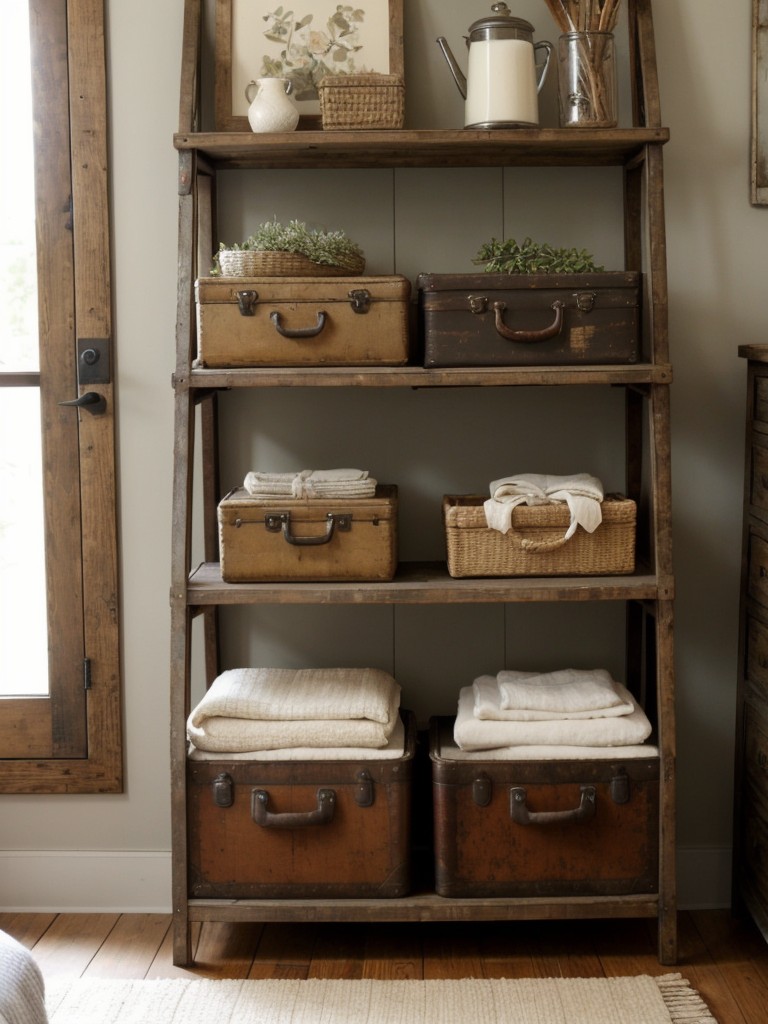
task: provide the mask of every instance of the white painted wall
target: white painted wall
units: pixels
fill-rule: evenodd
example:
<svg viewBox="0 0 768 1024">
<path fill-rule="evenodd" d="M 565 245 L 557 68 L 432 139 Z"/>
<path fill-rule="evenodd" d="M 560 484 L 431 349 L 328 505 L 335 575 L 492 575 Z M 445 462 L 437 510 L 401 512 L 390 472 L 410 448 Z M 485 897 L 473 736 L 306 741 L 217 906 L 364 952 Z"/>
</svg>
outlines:
<svg viewBox="0 0 768 1024">
<path fill-rule="evenodd" d="M 765 340 L 764 294 L 768 212 L 749 205 L 750 3 L 732 4 L 725 19 L 716 0 L 657 1 L 655 13 L 663 118 L 673 134 L 665 153 L 673 388 L 673 464 L 678 678 L 680 894 L 683 906 L 728 903 L 745 366 L 736 353 L 738 344 Z M 169 909 L 168 609 L 176 248 L 176 156 L 171 139 L 177 120 L 182 4 L 107 0 L 112 157 L 124 657 L 126 793 L 119 796 L 0 796 L 0 908 Z M 231 395 L 224 408 L 234 439 L 224 458 L 224 483 L 231 486 L 256 465 L 290 469 L 300 465 L 362 464 L 402 487 L 404 555 L 439 558 L 438 495 L 484 488 L 495 476 L 527 469 L 555 472 L 589 469 L 611 486 L 621 486 L 620 441 L 608 426 L 619 398 L 602 392 L 430 393 L 329 395 L 295 390 L 259 401 L 257 437 L 255 403 L 245 395 Z M 476 249 L 493 234 L 530 235 L 558 244 L 588 246 L 605 265 L 620 267 L 621 243 L 610 226 L 621 199 L 614 172 L 417 170 L 404 172 L 276 172 L 232 176 L 221 209 L 221 236 L 231 241 L 262 219 L 293 216 L 347 230 L 365 249 L 372 273 L 469 271 Z M 393 669 L 405 687 L 405 701 L 421 714 L 451 713 L 457 688 L 473 673 L 516 663 L 599 662 L 620 671 L 616 608 L 602 608 L 440 609 L 264 609 L 255 630 L 250 612 L 237 610 L 226 626 L 228 659 L 292 664 L 364 659 Z M 460 127 L 462 103 L 433 40 L 443 32 L 460 54 L 462 31 L 489 8 L 483 0 L 405 0 L 408 123 L 415 127 Z M 512 11 L 532 21 L 538 38 L 556 35 L 543 0 L 517 0 Z M 542 122 L 554 124 L 553 92 L 544 87 Z"/>
</svg>

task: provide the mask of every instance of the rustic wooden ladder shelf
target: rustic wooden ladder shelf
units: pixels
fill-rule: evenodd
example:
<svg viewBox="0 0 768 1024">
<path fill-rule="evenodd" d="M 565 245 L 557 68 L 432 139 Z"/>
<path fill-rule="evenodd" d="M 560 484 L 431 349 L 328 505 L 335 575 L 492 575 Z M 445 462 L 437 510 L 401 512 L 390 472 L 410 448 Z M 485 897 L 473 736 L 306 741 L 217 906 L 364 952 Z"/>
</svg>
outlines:
<svg viewBox="0 0 768 1024">
<path fill-rule="evenodd" d="M 201 75 L 201 0 L 186 0 L 179 125 L 174 141 L 179 160 L 179 226 L 172 563 L 171 716 L 173 860 L 174 962 L 191 962 L 190 925 L 202 921 L 477 921 L 545 918 L 646 917 L 658 920 L 659 961 L 669 964 L 676 961 L 674 664 L 673 660 L 673 586 L 670 527 L 670 415 L 662 148 L 669 136 L 660 119 L 650 0 L 627 0 L 634 128 L 598 131 L 582 130 L 304 132 L 256 137 L 251 134 L 200 131 L 197 88 Z M 397 900 L 297 900 L 191 899 L 188 881 L 186 764 L 186 720 L 190 710 L 193 617 L 203 616 L 205 635 L 205 673 L 209 684 L 218 672 L 217 608 L 228 605 L 270 603 L 453 603 L 618 600 L 626 603 L 628 684 L 654 689 L 661 767 L 659 787 L 660 823 L 658 890 L 653 894 L 594 897 L 447 899 L 426 891 Z M 205 370 L 194 365 L 196 338 L 194 283 L 198 268 L 207 268 L 213 242 L 216 175 L 219 170 L 285 168 L 449 167 L 519 166 L 616 167 L 623 168 L 625 261 L 627 269 L 643 269 L 648 284 L 643 315 L 646 336 L 644 361 L 628 366 L 481 368 L 426 370 L 419 367 Z M 621 387 L 625 393 L 627 494 L 639 497 L 647 486 L 648 525 L 642 565 L 633 576 L 583 579 L 452 580 L 441 566 L 404 563 L 392 584 L 263 584 L 229 585 L 222 582 L 218 564 L 217 403 L 223 389 L 301 387 L 348 388 L 513 387 L 531 385 Z M 192 565 L 193 443 L 200 424 L 205 562 Z"/>
</svg>

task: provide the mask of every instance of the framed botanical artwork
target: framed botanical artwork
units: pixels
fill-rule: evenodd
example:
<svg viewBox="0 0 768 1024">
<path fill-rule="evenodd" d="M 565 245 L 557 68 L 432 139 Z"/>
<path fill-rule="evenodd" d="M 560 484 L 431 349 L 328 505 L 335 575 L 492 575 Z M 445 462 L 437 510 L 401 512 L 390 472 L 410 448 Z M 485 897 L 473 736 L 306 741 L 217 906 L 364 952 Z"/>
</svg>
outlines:
<svg viewBox="0 0 768 1024">
<path fill-rule="evenodd" d="M 359 5 L 338 3 L 334 0 L 296 0 L 293 5 L 275 0 L 216 0 L 215 55 L 215 127 L 217 131 L 249 131 L 247 90 L 249 82 L 261 77 L 283 77 L 291 81 L 291 93 L 300 111 L 299 128 L 319 128 L 321 123 L 317 84 L 326 74 L 403 73 L 403 0 L 360 0 Z"/>
<path fill-rule="evenodd" d="M 754 205 L 768 205 L 768 0 L 753 0 L 753 45 L 752 62 L 753 70 L 751 200 Z"/>
</svg>

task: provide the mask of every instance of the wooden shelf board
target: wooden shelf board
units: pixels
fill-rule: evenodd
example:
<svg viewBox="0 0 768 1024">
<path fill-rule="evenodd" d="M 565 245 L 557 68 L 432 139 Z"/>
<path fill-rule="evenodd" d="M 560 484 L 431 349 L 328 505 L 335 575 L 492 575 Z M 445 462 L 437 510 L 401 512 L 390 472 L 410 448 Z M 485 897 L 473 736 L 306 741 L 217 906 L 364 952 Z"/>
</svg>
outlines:
<svg viewBox="0 0 768 1024">
<path fill-rule="evenodd" d="M 622 165 L 639 156 L 646 145 L 667 143 L 669 136 L 668 128 L 654 128 L 591 130 L 557 129 L 350 131 L 303 131 L 255 135 L 250 132 L 180 132 L 173 135 L 176 150 L 200 152 L 215 168 L 283 168 L 354 168 L 520 166 L 585 166 Z"/>
<path fill-rule="evenodd" d="M 618 385 L 671 384 L 673 371 L 668 364 L 636 364 L 575 366 L 473 367 L 430 369 L 415 366 L 393 367 L 275 367 L 236 369 L 193 369 L 188 377 L 190 387 L 206 389 L 303 386 L 312 387 L 382 387 L 403 388 L 517 386 Z M 176 374 L 176 384 L 182 379 Z"/>
<path fill-rule="evenodd" d="M 659 598 L 659 584 L 654 575 L 536 578 L 477 578 L 453 579 L 448 574 L 444 563 L 400 563 L 394 581 L 338 583 L 328 582 L 253 583 L 231 584 L 222 582 L 219 563 L 207 562 L 200 565 L 190 576 L 187 591 L 187 602 L 193 606 L 245 604 L 427 604 L 510 603 L 540 601 L 651 600 Z"/>
<path fill-rule="evenodd" d="M 611 897 L 489 898 L 444 898 L 432 892 L 394 899 L 349 899 L 189 900 L 189 921 L 298 921 L 302 922 L 375 921 L 484 921 L 640 917 L 656 917 L 658 913 L 658 898 L 657 894 Z"/>
</svg>

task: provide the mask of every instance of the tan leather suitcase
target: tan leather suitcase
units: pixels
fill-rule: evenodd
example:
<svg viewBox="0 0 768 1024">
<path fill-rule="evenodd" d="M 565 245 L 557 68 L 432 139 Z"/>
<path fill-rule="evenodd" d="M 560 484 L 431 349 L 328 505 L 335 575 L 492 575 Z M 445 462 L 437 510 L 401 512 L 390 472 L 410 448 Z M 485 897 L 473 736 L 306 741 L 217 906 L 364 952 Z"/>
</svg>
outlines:
<svg viewBox="0 0 768 1024">
<path fill-rule="evenodd" d="M 453 718 L 433 718 L 430 723 L 430 756 L 432 764 L 436 893 L 448 897 L 496 897 L 609 896 L 658 892 L 659 756 L 642 759 L 507 761 L 484 759 L 481 753 L 463 761 L 448 757 L 453 747 Z"/>
<path fill-rule="evenodd" d="M 243 487 L 232 491 L 221 501 L 218 508 L 221 571 L 224 582 L 285 581 L 386 581 L 393 579 L 397 564 L 397 488 L 393 485 L 378 485 L 374 498 L 335 499 L 292 499 L 252 497 Z"/>
<path fill-rule="evenodd" d="M 409 339 L 410 281 L 404 276 L 391 276 L 308 278 L 200 278 L 196 283 L 198 347 L 196 365 L 203 367 L 402 365 L 409 360 Z"/>
<path fill-rule="evenodd" d="M 396 897 L 407 894 L 411 883 L 410 829 L 411 819 L 411 770 L 416 740 L 414 718 L 410 712 L 402 711 L 406 737 L 403 757 L 390 759 L 314 761 L 187 760 L 190 897 L 233 898 L 335 898 Z"/>
<path fill-rule="evenodd" d="M 635 363 L 639 358 L 640 328 L 640 274 L 636 272 L 606 272 L 590 274 L 421 274 L 417 280 L 425 367 L 546 365 Z"/>
</svg>

